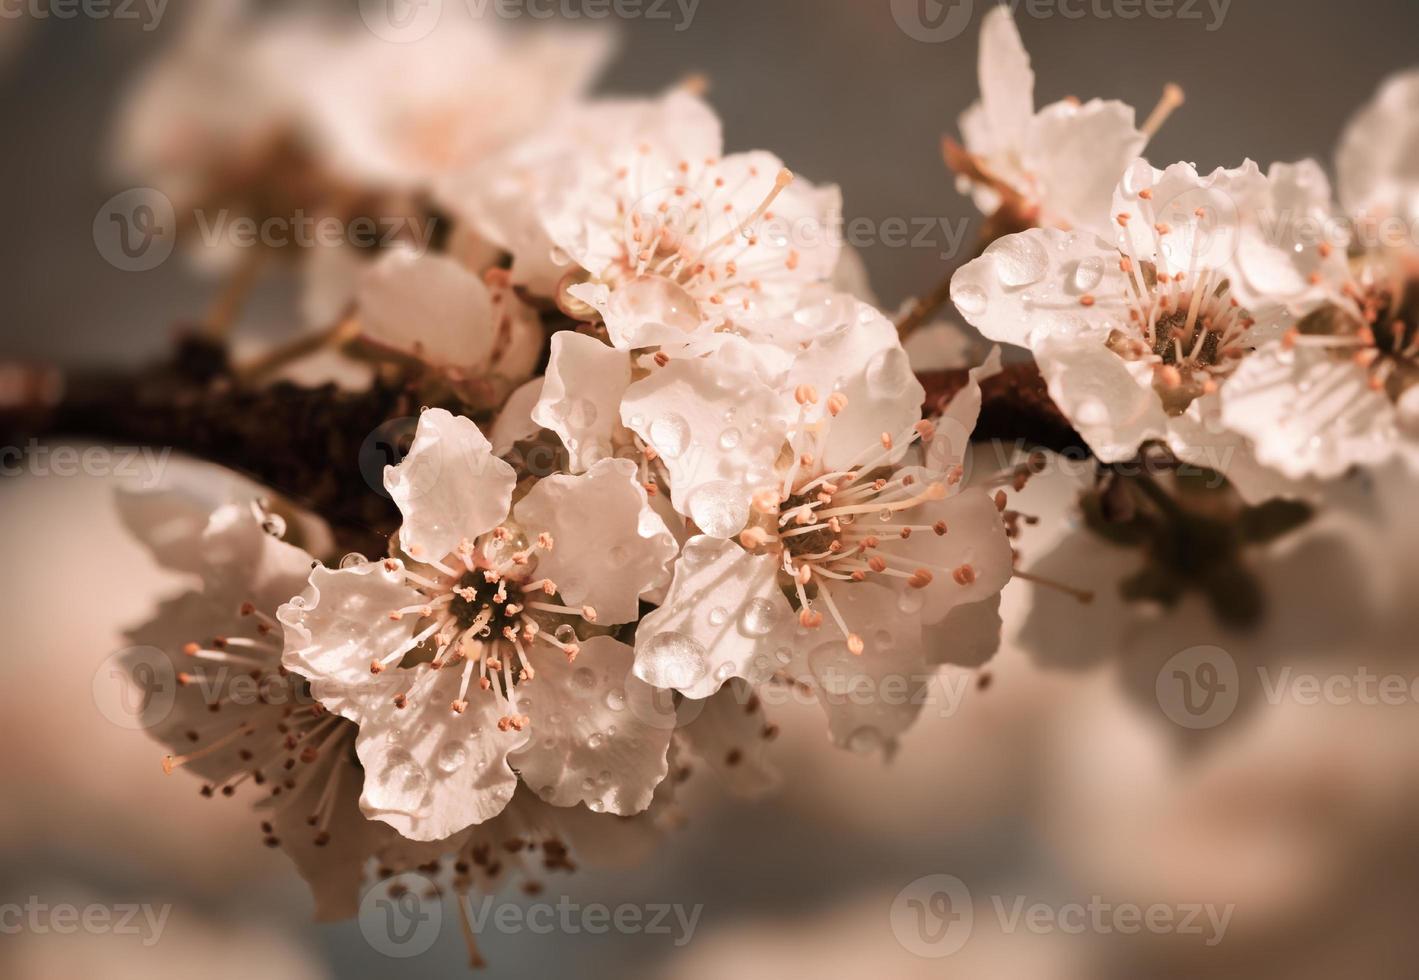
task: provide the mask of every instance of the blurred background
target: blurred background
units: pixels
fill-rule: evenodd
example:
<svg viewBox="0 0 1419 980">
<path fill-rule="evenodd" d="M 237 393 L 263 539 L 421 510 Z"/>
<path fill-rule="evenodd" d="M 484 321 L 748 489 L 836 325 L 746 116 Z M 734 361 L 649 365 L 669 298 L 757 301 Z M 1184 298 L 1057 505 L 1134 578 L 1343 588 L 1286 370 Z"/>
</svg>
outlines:
<svg viewBox="0 0 1419 980">
<path fill-rule="evenodd" d="M 691 937 L 488 930 L 480 940 L 492 976 L 664 977 L 895 976 L 1030 977 L 1413 977 L 1419 869 L 1411 841 L 1419 823 L 1419 706 L 1409 694 L 1386 703 L 1295 695 L 1295 676 L 1414 678 L 1413 496 L 1385 474 L 1339 486 L 1323 520 L 1248 559 L 1271 598 L 1265 621 L 1246 633 L 1218 624 L 1201 601 L 1162 611 L 1125 604 L 1113 592 L 1137 558 L 1085 534 L 1070 509 L 1081 475 L 1060 467 L 1028 488 L 1019 507 L 1042 521 L 1023 541 L 1024 563 L 1101 594 L 1091 607 L 1019 580 L 1005 592 L 1006 644 L 984 672 L 951 668 L 892 760 L 832 749 L 813 705 L 771 706 L 780 789 L 757 802 L 733 802 L 711 772 L 687 785 L 686 824 L 643 868 L 551 879 L 540 901 L 701 907 Z M 22 476 L 0 482 L 0 534 L 9 556 L 0 593 L 0 738 L 0 976 L 456 977 L 467 959 L 451 917 L 427 954 L 397 961 L 372 947 L 359 922 L 312 926 L 306 888 L 282 854 L 266 850 L 244 802 L 200 799 L 196 782 L 163 776 L 155 743 L 106 719 L 92 693 L 123 631 L 184 584 L 126 536 L 110 503 L 119 478 Z M 842 185 L 847 219 L 966 222 L 974 213 L 941 164 L 938 142 L 976 95 L 976 36 L 986 0 L 940 5 L 868 0 L 701 0 L 690 16 L 612 18 L 620 43 L 596 93 L 648 94 L 702 73 L 732 149 L 770 148 L 808 178 Z M 172 43 L 199 0 L 173 3 L 159 19 L 59 15 L 63 0 L 0 4 L 0 167 L 10 217 L 1 240 L 0 356 L 76 365 L 136 364 L 162 355 L 175 325 L 208 307 L 213 282 L 177 258 L 143 274 L 119 271 L 95 247 L 92 226 L 105 201 L 126 188 L 111 166 L 112 124 L 134 74 Z M 1146 114 L 1167 82 L 1182 83 L 1189 99 L 1149 148 L 1155 163 L 1186 159 L 1202 168 L 1314 156 L 1326 164 L 1344 122 L 1390 72 L 1411 67 L 1419 10 L 1410 0 L 1154 3 L 1134 19 L 1128 0 L 1022 5 L 1017 23 L 1035 62 L 1038 104 L 1069 95 L 1124 98 Z M 10 930 L 3 908 L 35 904 L 172 907 L 159 942 L 110 933 Z M 938 235 L 922 246 L 867 242 L 860 250 L 883 306 L 894 308 L 942 278 L 950 243 Z M 1237 670 L 1232 704 L 1199 728 L 1161 690 L 1179 654 Z M 1074 906 L 1196 911 L 1193 931 L 1074 925 Z M 294 319 L 294 283 L 271 278 L 246 314 L 259 330 Z M 912 13 L 962 19 L 958 36 L 930 42 Z"/>
</svg>

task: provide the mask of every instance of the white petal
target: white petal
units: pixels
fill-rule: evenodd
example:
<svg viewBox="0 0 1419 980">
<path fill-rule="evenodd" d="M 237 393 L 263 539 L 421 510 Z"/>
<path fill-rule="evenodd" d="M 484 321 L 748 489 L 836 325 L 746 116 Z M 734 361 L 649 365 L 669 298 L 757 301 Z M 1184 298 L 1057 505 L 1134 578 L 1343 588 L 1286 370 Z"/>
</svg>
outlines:
<svg viewBox="0 0 1419 980">
<path fill-rule="evenodd" d="M 1112 233 L 1111 205 L 1115 189 L 1126 168 L 1143 149 L 1147 138 L 1136 128 L 1133 108 L 1121 102 L 1093 99 L 1081 106 L 1066 100 L 1047 107 L 1031 120 L 1024 135 L 1023 167 L 1037 179 L 1045 223 L 1105 234 Z"/>
<path fill-rule="evenodd" d="M 537 575 L 554 580 L 562 601 L 576 608 L 587 604 L 595 609 L 598 624 L 619 624 L 635 620 L 639 611 L 639 597 L 662 580 L 668 565 L 677 552 L 676 541 L 659 515 L 651 508 L 635 464 L 627 459 L 599 461 L 583 476 L 554 475 L 540 480 L 516 506 L 515 518 L 531 539 L 545 531 L 552 535 L 553 548 L 538 553 Z"/>
<path fill-rule="evenodd" d="M 1001 352 L 998 346 L 993 348 L 981 364 L 968 372 L 968 382 L 951 400 L 936 423 L 936 431 L 925 452 L 926 467 L 936 473 L 946 474 L 958 467 L 965 468 L 971 449 L 971 436 L 975 429 L 983 403 L 982 382 L 1001 373 Z"/>
<path fill-rule="evenodd" d="M 358 292 L 359 321 L 364 335 L 374 342 L 440 366 L 473 368 L 486 365 L 493 348 L 496 327 L 489 289 L 480 278 L 449 257 L 400 249 L 391 252 L 363 273 Z"/>
<path fill-rule="evenodd" d="M 1002 4 L 988 11 L 982 22 L 978 71 L 982 107 L 998 146 L 1018 147 L 1034 111 L 1034 72 L 1010 10 Z"/>
<path fill-rule="evenodd" d="M 568 450 L 570 473 L 582 473 L 596 461 L 614 454 L 614 435 L 620 427 L 619 407 L 631 379 L 630 357 L 625 351 L 610 347 L 593 338 L 571 331 L 562 331 L 553 335 L 545 386 L 531 417 L 541 426 L 557 433 Z"/>
<path fill-rule="evenodd" d="M 505 703 L 494 695 L 474 690 L 465 713 L 455 715 L 450 706 L 459 693 L 459 670 L 433 670 L 423 665 L 415 669 L 381 677 L 382 696 L 373 700 L 361 721 L 355 748 L 366 777 L 360 806 L 368 817 L 384 821 L 404 836 L 419 841 L 439 840 L 498 815 L 512 798 L 518 779 L 508 764 L 508 756 L 527 739 L 527 732 L 499 731 L 496 724 L 505 711 Z M 394 693 L 407 693 L 407 706 L 399 709 L 393 702 Z"/>
<path fill-rule="evenodd" d="M 858 751 L 884 750 L 915 721 L 924 700 L 923 694 L 935 671 L 924 662 L 921 619 L 900 610 L 897 592 L 869 583 L 858 583 L 834 590 L 834 600 L 851 628 L 859 631 L 868 648 L 860 655 L 853 655 L 841 634 L 830 623 L 799 642 L 801 661 L 799 677 L 815 685 L 820 703 L 828 717 L 830 734 L 835 744 Z"/>
<path fill-rule="evenodd" d="M 422 412 L 409 455 L 396 467 L 385 467 L 384 484 L 405 518 L 400 533 L 401 546 L 409 555 L 425 560 L 438 560 L 451 553 L 464 538 L 471 540 L 498 525 L 507 515 L 516 476 L 511 466 L 491 453 L 491 446 L 473 421 L 440 408 Z"/>
<path fill-rule="evenodd" d="M 759 796 L 777 787 L 781 780 L 780 774 L 766 759 L 770 733 L 760 699 L 745 681 L 734 679 L 702 702 L 693 720 L 678 730 L 678 738 L 688 751 L 706 765 L 738 795 L 746 797 Z"/>
<path fill-rule="evenodd" d="M 925 393 L 899 340 L 895 326 L 874 308 L 862 303 L 854 303 L 848 320 L 820 337 L 796 358 L 785 389 L 791 390 L 800 384 L 810 384 L 819 389 L 818 418 L 826 414 L 826 400 L 835 392 L 847 397 L 846 408 L 830 422 L 821 462 L 829 471 L 861 461 L 863 451 L 878 443 L 884 432 L 897 439 L 920 419 Z"/>
<path fill-rule="evenodd" d="M 928 623 L 940 622 L 956 606 L 984 601 L 999 593 L 1012 576 L 1013 554 L 1000 513 L 991 497 L 982 489 L 969 489 L 943 500 L 928 501 L 901 513 L 897 519 L 923 525 L 945 524 L 946 533 L 938 535 L 932 531 L 917 531 L 908 538 L 883 537 L 879 551 L 902 560 L 931 571 L 933 580 L 924 588 L 917 591 L 903 584 L 906 596 L 919 591 L 921 599 L 921 619 Z M 957 582 L 952 573 L 967 565 L 975 572 L 971 581 L 964 585 Z M 834 591 L 834 597 L 853 588 L 849 586 Z M 870 519 L 864 528 L 871 529 Z"/>
<path fill-rule="evenodd" d="M 421 594 L 403 584 L 403 570 L 389 570 L 382 561 L 336 570 L 321 566 L 312 570 L 304 592 L 279 608 L 277 618 L 285 628 L 284 666 L 312 680 L 345 687 L 350 702 L 326 706 L 351 718 L 356 717 L 371 680 L 370 663 L 392 653 L 413 636 L 417 618 L 409 615 L 397 621 L 390 619 L 389 612 L 423 602 Z"/>
<path fill-rule="evenodd" d="M 635 656 L 632 648 L 604 635 L 584 641 L 574 663 L 555 655 L 539 665 L 535 681 L 518 690 L 527 692 L 522 710 L 531 717 L 528 742 L 512 756 L 512 763 L 541 798 L 559 807 L 585 804 L 594 811 L 629 816 L 649 807 L 655 790 L 668 771 L 667 752 L 676 716 L 671 704 L 652 705 L 651 699 L 629 689 L 643 684 L 631 671 Z M 636 710 L 627 708 L 634 699 Z"/>
<path fill-rule="evenodd" d="M 1127 315 L 1118 309 L 1130 285 L 1120 267 L 1118 249 L 1090 233 L 1037 229 L 999 239 L 953 276 L 950 296 L 962 316 L 988 339 L 1034 348 L 1045 338 L 1106 332 L 1115 319 Z M 1085 295 L 1097 300 L 1091 307 L 1083 302 Z"/>
<path fill-rule="evenodd" d="M 1419 137 L 1419 72 L 1409 71 L 1388 78 L 1371 101 L 1352 118 L 1341 139 L 1336 158 L 1340 201 L 1348 215 L 1356 217 L 1372 214 L 1410 219 L 1419 214 L 1419 161 L 1412 150 Z"/>
<path fill-rule="evenodd" d="M 1349 358 L 1337 358 L 1321 350 L 1302 348 L 1289 351 L 1274 342 L 1248 357 L 1222 388 L 1222 418 L 1226 425 L 1252 439 L 1258 460 L 1295 480 L 1309 475 L 1323 479 L 1338 477 L 1353 465 L 1370 466 L 1384 461 L 1394 454 L 1399 438 L 1394 407 L 1384 395 L 1369 388 L 1367 374 Z"/>
<path fill-rule="evenodd" d="M 773 466 L 783 446 L 787 427 L 779 415 L 782 410 L 780 395 L 750 372 L 732 369 L 709 359 L 675 359 L 628 389 L 621 407 L 621 420 L 655 449 L 670 475 L 672 501 L 677 511 L 695 521 L 704 533 L 727 538 L 740 532 L 747 522 L 751 489 L 772 481 Z"/>
<path fill-rule="evenodd" d="M 201 537 L 204 590 L 211 598 L 229 601 L 234 611 L 247 601 L 268 615 L 304 589 L 313 563 L 312 556 L 304 550 L 277 538 L 263 529 L 262 514 L 252 504 L 231 504 L 214 511 Z"/>
<path fill-rule="evenodd" d="M 1252 199 L 1239 202 L 1242 221 L 1236 264 L 1241 272 L 1232 286 L 1245 305 L 1256 305 L 1265 301 L 1286 300 L 1294 308 L 1307 309 L 1318 291 L 1312 280 L 1318 276 L 1328 289 L 1348 278 L 1346 255 L 1349 236 L 1333 214 L 1330 184 L 1321 167 L 1312 159 L 1293 164 L 1273 163 L 1265 184 Z M 1322 254 L 1321 243 L 1332 245 L 1328 258 Z"/>
<path fill-rule="evenodd" d="M 1105 347 L 1101 336 L 1072 342 L 1048 341 L 1037 348 L 1036 357 L 1052 398 L 1102 462 L 1118 462 L 1132 458 L 1144 441 L 1166 438 L 1169 420 L 1152 385 L 1152 371 L 1148 365 L 1124 360 Z"/>
<path fill-rule="evenodd" d="M 673 581 L 663 605 L 642 619 L 636 635 L 636 675 L 655 687 L 673 689 L 694 700 L 709 697 L 734 676 L 753 684 L 761 683 L 781 665 L 780 654 L 791 642 L 795 618 L 777 583 L 778 565 L 772 556 L 752 556 L 733 542 L 702 536 L 690 539 L 676 564 Z"/>
</svg>

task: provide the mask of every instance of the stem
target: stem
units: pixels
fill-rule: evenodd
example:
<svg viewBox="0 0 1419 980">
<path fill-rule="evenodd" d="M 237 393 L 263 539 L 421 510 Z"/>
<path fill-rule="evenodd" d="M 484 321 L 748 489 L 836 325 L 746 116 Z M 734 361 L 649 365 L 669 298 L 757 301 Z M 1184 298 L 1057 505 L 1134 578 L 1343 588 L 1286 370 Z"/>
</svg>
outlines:
<svg viewBox="0 0 1419 980">
<path fill-rule="evenodd" d="M 203 322 L 204 336 L 211 341 L 220 342 L 229 335 L 241 313 L 258 279 L 266 257 L 264 248 L 252 247 L 245 251 L 236 267 L 226 281 Z"/>
</svg>

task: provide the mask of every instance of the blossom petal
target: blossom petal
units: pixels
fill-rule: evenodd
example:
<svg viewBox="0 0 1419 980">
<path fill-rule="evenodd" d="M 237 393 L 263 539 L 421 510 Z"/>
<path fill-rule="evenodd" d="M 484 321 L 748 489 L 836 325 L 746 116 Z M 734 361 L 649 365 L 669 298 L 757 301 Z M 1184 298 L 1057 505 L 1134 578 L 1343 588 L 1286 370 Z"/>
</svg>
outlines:
<svg viewBox="0 0 1419 980">
<path fill-rule="evenodd" d="M 559 435 L 569 454 L 569 472 L 582 473 L 597 461 L 613 454 L 613 438 L 620 426 L 619 406 L 631 379 L 631 362 L 627 352 L 608 346 L 593 338 L 571 331 L 562 331 L 553 335 L 544 389 L 532 413 L 533 421 Z"/>
<path fill-rule="evenodd" d="M 636 465 L 628 459 L 600 460 L 583 476 L 554 475 L 540 480 L 516 506 L 515 518 L 531 538 L 548 531 L 554 541 L 551 550 L 539 552 L 536 574 L 554 581 L 562 601 L 574 607 L 589 605 L 595 610 L 597 623 L 616 624 L 632 621 L 638 617 L 640 596 L 661 581 L 678 548 L 674 537 L 649 502 L 647 493 L 639 480 Z"/>
<path fill-rule="evenodd" d="M 367 816 L 387 823 L 405 837 L 418 841 L 439 840 L 498 815 L 512 798 L 518 779 L 508 763 L 508 756 L 527 739 L 527 732 L 499 731 L 498 724 L 505 702 L 491 694 L 475 692 L 463 714 L 455 714 L 450 707 L 459 694 L 458 670 L 434 670 L 425 665 L 378 678 L 379 697 L 371 699 L 361 721 L 355 749 L 366 776 L 360 805 Z M 405 708 L 395 706 L 394 694 L 406 693 Z"/>
<path fill-rule="evenodd" d="M 398 248 L 371 266 L 361 277 L 358 293 L 359 322 L 364 335 L 374 342 L 439 366 L 472 368 L 487 364 L 495 338 L 495 323 L 490 292 L 482 280 L 453 259 L 442 255 L 417 253 Z"/>
<path fill-rule="evenodd" d="M 1357 217 L 1369 215 L 1414 218 L 1419 207 L 1415 192 L 1419 187 L 1419 164 L 1412 149 L 1419 138 L 1419 71 L 1409 71 L 1392 76 L 1385 81 L 1372 100 L 1351 119 L 1342 136 L 1336 156 L 1339 198 L 1347 214 Z"/>
<path fill-rule="evenodd" d="M 672 501 L 677 511 L 695 521 L 702 532 L 717 537 L 730 537 L 743 530 L 749 515 L 750 488 L 772 482 L 773 466 L 784 444 L 787 428 L 779 414 L 783 409 L 779 394 L 751 373 L 706 359 L 676 359 L 628 388 L 620 410 L 623 422 L 653 447 L 670 475 Z"/>
<path fill-rule="evenodd" d="M 878 550 L 899 560 L 896 566 L 904 568 L 909 564 L 929 570 L 933 578 L 920 592 L 922 621 L 929 623 L 940 622 L 955 607 L 986 600 L 998 593 L 1011 578 L 1014 555 L 1000 513 L 991 497 L 982 489 L 969 489 L 947 499 L 925 502 L 901 515 L 915 524 L 944 526 L 946 532 L 920 531 L 905 539 L 896 537 L 884 538 Z M 971 572 L 957 577 L 956 572 L 968 566 Z M 904 584 L 909 593 L 918 591 Z M 849 589 L 835 590 L 835 596 Z"/>
<path fill-rule="evenodd" d="M 346 688 L 346 697 L 356 699 L 326 706 L 356 720 L 360 690 L 371 680 L 370 664 L 397 649 L 414 636 L 416 617 L 390 618 L 389 612 L 423 602 L 422 595 L 404 584 L 402 570 L 388 568 L 386 562 L 372 562 L 339 570 L 320 566 L 311 570 L 305 591 L 280 607 L 277 617 L 285 629 L 284 665 L 313 681 Z"/>
<path fill-rule="evenodd" d="M 1225 424 L 1253 440 L 1258 460 L 1295 480 L 1309 475 L 1322 479 L 1336 478 L 1353 466 L 1372 466 L 1391 458 L 1401 437 L 1394 408 L 1386 396 L 1369 387 L 1367 373 L 1350 358 L 1337 358 L 1327 351 L 1299 347 L 1291 351 L 1274 342 L 1247 358 L 1222 389 L 1222 417 Z"/>
<path fill-rule="evenodd" d="M 1122 102 L 1094 99 L 1082 105 L 1065 100 L 1047 107 L 1029 121 L 1025 131 L 1021 156 L 1024 169 L 1034 175 L 1038 183 L 1040 199 L 1048 210 L 1047 222 L 1106 235 L 1111 229 L 1110 209 L 1115 189 L 1126 168 L 1143 150 L 1147 138 L 1136 127 L 1134 109 Z"/>
<path fill-rule="evenodd" d="M 693 719 L 678 730 L 677 737 L 684 747 L 727 783 L 732 792 L 743 797 L 756 797 L 776 788 L 781 780 L 780 774 L 766 759 L 766 750 L 774 729 L 767 724 L 760 699 L 749 685 L 735 678 L 700 704 L 699 710 Z"/>
<path fill-rule="evenodd" d="M 517 442 L 535 437 L 542 427 L 531 417 L 533 409 L 541 399 L 546 380 L 540 377 L 524 383 L 511 394 L 493 423 L 490 432 L 491 448 L 494 455 L 503 456 L 512 450 Z"/>
<path fill-rule="evenodd" d="M 701 536 L 690 539 L 675 567 L 674 577 L 663 605 L 644 617 L 636 635 L 636 676 L 656 687 L 675 690 L 690 698 L 703 699 L 715 693 L 728 680 L 736 676 L 756 685 L 771 676 L 781 661 L 778 655 L 791 641 L 795 618 L 777 583 L 778 565 L 773 556 L 753 556 L 731 541 Z"/>
<path fill-rule="evenodd" d="M 1097 336 L 1076 342 L 1048 341 L 1036 349 L 1036 357 L 1052 398 L 1102 462 L 1119 462 L 1132 458 L 1145 441 L 1166 438 L 1169 423 L 1160 398 L 1152 388 L 1152 368 L 1145 363 L 1125 361 L 1104 346 L 1103 339 Z"/>
<path fill-rule="evenodd" d="M 1010 10 L 1002 5 L 990 9 L 982 21 L 978 73 L 983 111 L 997 146 L 1017 147 L 1021 143 L 1027 126 L 1034 114 L 1034 95 L 1035 77 L 1029 58 Z"/>
<path fill-rule="evenodd" d="M 527 686 L 522 708 L 531 719 L 528 742 L 511 757 L 525 782 L 544 800 L 558 806 L 587 805 L 591 810 L 628 816 L 646 810 L 668 770 L 667 753 L 675 722 L 674 708 L 626 689 L 643 684 L 632 672 L 634 649 L 603 635 L 584 641 L 574 663 L 555 655 L 539 665 L 535 682 Z M 637 710 L 626 708 L 633 699 Z"/>
<path fill-rule="evenodd" d="M 491 453 L 491 446 L 473 421 L 440 408 L 422 412 L 410 452 L 397 467 L 385 467 L 384 484 L 405 518 L 400 533 L 401 546 L 409 555 L 426 560 L 437 560 L 452 552 L 463 539 L 472 539 L 498 525 L 507 516 L 516 476 L 511 466 Z"/>
</svg>

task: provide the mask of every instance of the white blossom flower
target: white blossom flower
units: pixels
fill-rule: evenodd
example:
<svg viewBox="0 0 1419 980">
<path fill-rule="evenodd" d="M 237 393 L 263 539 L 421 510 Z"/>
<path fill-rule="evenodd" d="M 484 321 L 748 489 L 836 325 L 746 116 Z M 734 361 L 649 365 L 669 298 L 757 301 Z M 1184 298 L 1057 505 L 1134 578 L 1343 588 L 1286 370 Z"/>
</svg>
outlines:
<svg viewBox="0 0 1419 980">
<path fill-rule="evenodd" d="M 643 810 L 667 770 L 668 708 L 622 713 L 638 682 L 630 673 L 632 650 L 597 627 L 634 620 L 640 595 L 660 581 L 676 542 L 649 504 L 630 461 L 602 460 L 581 476 L 553 476 L 538 481 L 513 505 L 515 475 L 470 420 L 435 409 L 423 413 L 412 449 L 401 465 L 386 470 L 386 485 L 405 518 L 398 541 L 409 562 L 397 558 L 313 571 L 304 594 L 281 609 L 280 620 L 287 627 L 286 666 L 311 679 L 313 693 L 329 708 L 360 724 L 356 749 L 366 773 L 362 809 L 415 840 L 434 840 L 494 817 L 508 804 L 521 772 L 537 795 L 555 804 L 630 814 Z"/>
<path fill-rule="evenodd" d="M 650 684 L 699 699 L 711 696 L 733 677 L 758 686 L 780 672 L 814 685 L 821 693 L 836 742 L 858 748 L 886 746 L 917 714 L 912 699 L 857 698 L 834 686 L 842 679 L 871 686 L 889 676 L 924 685 L 929 677 L 924 631 L 962 607 L 991 600 L 1011 576 L 1012 555 L 997 502 L 979 488 L 956 491 L 964 476 L 959 466 L 936 470 L 919 443 L 935 441 L 936 427 L 919 416 L 923 395 L 889 322 L 861 304 L 856 315 L 809 345 L 789 374 L 791 396 L 770 388 L 748 371 L 729 372 L 713 358 L 675 359 L 628 390 L 622 416 L 664 465 L 676 506 L 702 533 L 685 544 L 663 604 L 644 618 L 637 634 L 636 673 Z M 803 378 L 812 375 L 835 387 L 825 396 Z M 974 427 L 976 412 L 967 410 L 964 434 Z"/>
<path fill-rule="evenodd" d="M 478 166 L 450 176 L 437 188 L 440 201 L 486 239 L 512 255 L 511 274 L 514 283 L 541 297 L 554 298 L 563 277 L 573 268 L 572 258 L 558 247 L 541 221 L 541 210 L 574 166 L 587 166 L 589 160 L 610 168 L 618 151 L 650 141 L 664 141 L 690 159 L 709 159 L 722 153 L 721 124 L 711 108 L 686 87 L 679 87 L 656 99 L 604 99 L 568 106 L 556 113 L 535 133 L 492 156 Z"/>
<path fill-rule="evenodd" d="M 1122 102 L 1094 99 L 1082 105 L 1069 98 L 1035 111 L 1034 100 L 1035 75 L 1008 6 L 994 6 L 983 19 L 979 60 L 980 98 L 959 119 L 967 159 L 959 162 L 970 172 L 958 178 L 984 214 L 993 215 L 1009 195 L 1023 212 L 1043 226 L 1103 230 L 1108 226 L 1112 191 L 1129 163 L 1143 152 L 1149 136 L 1135 126 L 1135 110 Z M 948 161 L 960 150 L 947 142 Z M 1170 89 L 1169 100 L 1180 98 Z"/>
<path fill-rule="evenodd" d="M 1176 164 L 1160 172 L 1140 159 L 1130 166 L 1114 197 L 1116 232 L 1111 242 L 1086 232 L 1035 229 L 999 240 L 954 276 L 951 292 L 958 310 L 988 338 L 1031 348 L 1054 400 L 1103 463 L 1130 460 L 1145 442 L 1161 439 L 1183 460 L 1223 472 L 1245 472 L 1250 447 L 1221 426 L 1219 392 L 1251 350 L 1282 333 L 1289 321 L 1284 303 L 1258 295 L 1251 300 L 1237 259 L 1242 217 L 1270 194 L 1268 179 L 1249 161 L 1237 170 L 1220 169 L 1203 178 L 1188 164 Z"/>
<path fill-rule="evenodd" d="M 1419 212 L 1419 181 L 1406 150 L 1419 124 L 1419 82 L 1413 74 L 1392 78 L 1350 124 L 1339 148 L 1337 162 L 1343 218 L 1336 218 L 1328 185 L 1316 164 L 1304 164 L 1297 168 L 1300 203 L 1290 210 L 1302 220 L 1272 221 L 1271 234 L 1286 260 L 1273 263 L 1267 281 L 1302 316 L 1285 337 L 1264 347 L 1242 365 L 1222 396 L 1222 416 L 1227 425 L 1253 440 L 1259 460 L 1290 478 L 1334 479 L 1354 466 L 1375 467 L 1397 457 L 1419 473 L 1419 253 L 1409 229 Z"/>
<path fill-rule="evenodd" d="M 420 38 L 392 42 L 361 28 L 331 39 L 331 52 L 303 86 L 304 118 L 319 154 L 331 172 L 360 186 L 428 191 L 530 133 L 540 120 L 578 98 L 599 72 L 610 52 L 610 36 L 600 31 L 557 30 L 520 36 L 497 25 L 495 18 L 444 16 L 434 31 Z"/>
<path fill-rule="evenodd" d="M 665 105 L 660 131 L 614 147 L 605 153 L 573 157 L 541 203 L 540 219 L 550 239 L 581 271 L 564 301 L 583 304 L 604 319 L 613 346 L 629 349 L 656 346 L 681 346 L 728 323 L 746 327 L 766 318 L 792 313 L 805 286 L 832 278 L 840 255 L 841 194 L 835 187 L 817 188 L 796 179 L 773 154 L 758 151 L 721 157 L 717 127 L 705 124 L 703 107 L 686 95 Z"/>
</svg>

